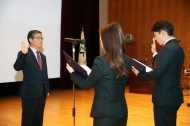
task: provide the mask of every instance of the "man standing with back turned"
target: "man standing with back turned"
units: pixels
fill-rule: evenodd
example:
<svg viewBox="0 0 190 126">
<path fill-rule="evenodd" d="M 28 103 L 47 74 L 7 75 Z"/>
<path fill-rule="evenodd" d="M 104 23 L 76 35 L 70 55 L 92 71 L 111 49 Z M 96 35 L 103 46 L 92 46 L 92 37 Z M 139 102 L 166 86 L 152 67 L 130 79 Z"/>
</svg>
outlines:
<svg viewBox="0 0 190 126">
<path fill-rule="evenodd" d="M 28 34 L 27 38 L 30 45 L 30 47 L 29 48 L 25 46 L 24 42 L 21 43 L 21 51 L 19 51 L 18 56 L 14 65 L 14 69 L 18 71 L 22 70 L 23 74 L 23 81 L 20 88 L 19 93 L 20 98 L 21 96 L 22 108 L 22 119 L 21 126 L 42 126 L 43 124 L 43 117 L 46 100 L 46 97 L 50 95 L 49 94 L 50 90 L 48 77 L 47 70 L 46 58 L 39 50 L 42 46 L 43 39 L 42 34 L 40 31 L 36 30 L 31 30 Z"/>
<path fill-rule="evenodd" d="M 155 23 L 153 26 L 151 31 L 154 33 L 153 42 L 151 49 L 153 53 L 154 63 L 154 70 L 151 71 L 146 73 L 147 72 L 140 72 L 132 66 L 132 71 L 133 71 L 135 75 L 137 75 L 139 80 L 142 81 L 148 81 L 153 80 L 154 84 L 152 94 L 152 101 L 154 105 L 153 109 L 154 111 L 154 116 L 155 126 L 176 126 L 177 112 L 179 108 L 183 102 L 183 95 L 182 90 L 180 84 L 180 76 L 184 60 L 184 52 L 183 50 L 176 39 L 173 35 L 174 29 L 173 25 L 170 22 L 163 20 L 160 21 Z M 160 45 L 164 45 L 163 46 L 157 54 L 156 50 L 156 46 L 155 42 L 156 42 Z"/>
</svg>

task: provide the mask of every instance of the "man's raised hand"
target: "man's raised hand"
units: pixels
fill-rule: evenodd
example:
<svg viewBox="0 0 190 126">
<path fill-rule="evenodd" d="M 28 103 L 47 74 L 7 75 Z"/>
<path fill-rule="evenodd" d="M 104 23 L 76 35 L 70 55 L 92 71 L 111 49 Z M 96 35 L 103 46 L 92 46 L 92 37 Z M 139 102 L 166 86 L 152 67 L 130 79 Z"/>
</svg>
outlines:
<svg viewBox="0 0 190 126">
<path fill-rule="evenodd" d="M 24 41 L 22 41 L 21 44 L 21 49 L 22 53 L 26 54 L 28 51 L 28 47 L 26 46 L 25 45 Z"/>
<path fill-rule="evenodd" d="M 156 53 L 156 45 L 155 41 L 156 41 L 154 37 L 153 39 L 153 43 L 151 45 L 151 50 L 153 54 Z"/>
</svg>

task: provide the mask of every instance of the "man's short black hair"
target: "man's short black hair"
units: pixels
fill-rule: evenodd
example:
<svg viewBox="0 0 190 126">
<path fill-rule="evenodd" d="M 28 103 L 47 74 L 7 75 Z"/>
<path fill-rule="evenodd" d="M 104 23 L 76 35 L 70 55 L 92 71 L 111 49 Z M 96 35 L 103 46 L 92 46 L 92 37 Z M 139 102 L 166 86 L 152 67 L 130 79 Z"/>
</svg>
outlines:
<svg viewBox="0 0 190 126">
<path fill-rule="evenodd" d="M 151 30 L 153 32 L 159 32 L 159 34 L 162 30 L 166 31 L 169 36 L 173 36 L 174 30 L 173 24 L 172 23 L 165 20 L 161 20 L 161 21 L 156 22 L 153 26 Z"/>
<path fill-rule="evenodd" d="M 30 44 L 29 38 L 30 40 L 30 38 L 34 38 L 34 36 L 38 33 L 42 34 L 42 32 L 38 30 L 32 30 L 28 32 L 27 39 L 29 43 Z"/>
</svg>

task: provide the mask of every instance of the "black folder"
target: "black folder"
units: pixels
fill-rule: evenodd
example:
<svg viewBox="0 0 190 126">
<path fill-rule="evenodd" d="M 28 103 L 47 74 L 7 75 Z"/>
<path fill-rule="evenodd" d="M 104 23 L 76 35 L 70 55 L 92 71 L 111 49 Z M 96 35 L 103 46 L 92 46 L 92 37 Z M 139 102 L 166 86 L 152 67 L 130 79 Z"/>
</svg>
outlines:
<svg viewBox="0 0 190 126">
<path fill-rule="evenodd" d="M 132 66 L 133 66 L 140 72 L 146 72 L 146 67 L 137 61 L 132 58 Z"/>
<path fill-rule="evenodd" d="M 132 66 L 133 66 L 140 72 L 149 72 L 153 70 L 153 69 L 139 61 L 133 58 L 132 59 Z"/>
<path fill-rule="evenodd" d="M 70 66 L 71 67 L 73 68 L 75 72 L 76 72 L 85 78 L 88 77 L 87 71 L 84 69 L 74 60 L 64 51 L 63 51 L 65 58 L 67 62 Z"/>
</svg>

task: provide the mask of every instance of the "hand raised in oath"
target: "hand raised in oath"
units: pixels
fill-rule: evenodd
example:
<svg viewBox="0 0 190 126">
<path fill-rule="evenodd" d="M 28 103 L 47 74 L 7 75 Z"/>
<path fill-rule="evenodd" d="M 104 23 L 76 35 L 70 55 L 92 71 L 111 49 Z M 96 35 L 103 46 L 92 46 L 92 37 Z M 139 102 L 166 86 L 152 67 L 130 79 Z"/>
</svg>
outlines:
<svg viewBox="0 0 190 126">
<path fill-rule="evenodd" d="M 28 52 L 28 48 L 22 40 L 21 45 L 21 49 L 22 53 L 26 54 Z"/>
</svg>

